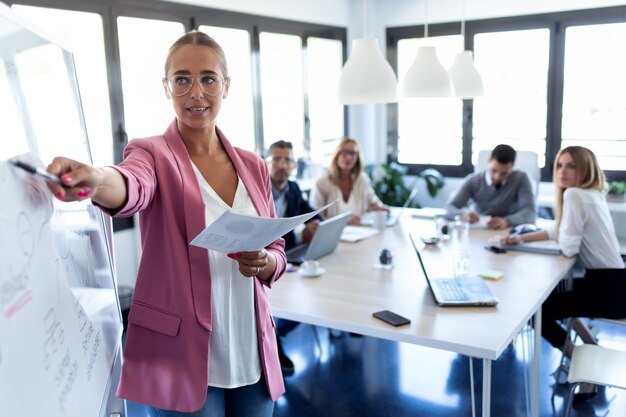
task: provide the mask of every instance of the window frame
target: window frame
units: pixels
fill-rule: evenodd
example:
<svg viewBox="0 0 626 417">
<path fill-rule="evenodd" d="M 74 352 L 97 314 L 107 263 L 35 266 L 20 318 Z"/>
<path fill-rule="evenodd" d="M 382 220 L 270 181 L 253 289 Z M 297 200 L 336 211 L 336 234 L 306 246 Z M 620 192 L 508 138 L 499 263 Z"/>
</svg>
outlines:
<svg viewBox="0 0 626 417">
<path fill-rule="evenodd" d="M 528 29 L 547 28 L 550 32 L 547 104 L 545 166 L 541 171 L 541 181 L 551 181 L 554 158 L 561 147 L 561 125 L 563 98 L 565 39 L 566 29 L 571 26 L 578 26 L 617 23 L 626 23 L 626 5 L 600 8 L 488 19 L 465 21 L 465 50 L 473 50 L 474 38 L 476 34 Z M 471 162 L 472 150 L 472 130 L 473 100 L 463 100 L 462 114 L 463 132 L 463 163 L 458 166 L 450 166 L 434 165 L 444 176 L 455 177 L 464 177 L 475 170 Z M 411 25 L 413 26 L 391 27 L 386 29 L 387 58 L 397 73 L 397 47 L 399 39 L 424 37 L 424 25 Z M 388 135 L 387 141 L 390 149 L 398 151 L 398 103 L 387 105 Z M 429 36 L 434 37 L 461 33 L 461 22 L 447 22 L 428 25 Z M 605 171 L 608 180 L 626 180 L 626 169 L 622 171 Z M 408 173 L 414 175 L 431 166 L 422 164 L 408 164 Z"/>
<path fill-rule="evenodd" d="M 343 62 L 347 59 L 347 28 L 335 26 L 282 19 L 193 5 L 147 0 L 109 0 L 76 2 L 75 0 L 5 0 L 8 6 L 14 4 L 88 12 L 100 14 L 103 22 L 109 91 L 114 153 L 114 161 L 118 164 L 122 159 L 122 152 L 128 141 L 125 128 L 120 61 L 116 21 L 119 16 L 172 21 L 182 23 L 187 31 L 206 25 L 245 30 L 250 33 L 252 69 L 253 105 L 254 113 L 255 151 L 260 155 L 268 144 L 264 144 L 261 96 L 259 34 L 263 31 L 301 36 L 303 60 L 305 60 L 308 37 L 317 37 L 342 41 Z M 305 87 L 303 98 L 305 102 L 303 118 L 308 121 L 308 92 Z M 344 135 L 346 135 L 349 123 L 347 110 L 344 106 Z M 309 147 L 310 136 L 305 123 L 305 147 Z M 302 79 L 305 86 L 307 79 Z"/>
</svg>

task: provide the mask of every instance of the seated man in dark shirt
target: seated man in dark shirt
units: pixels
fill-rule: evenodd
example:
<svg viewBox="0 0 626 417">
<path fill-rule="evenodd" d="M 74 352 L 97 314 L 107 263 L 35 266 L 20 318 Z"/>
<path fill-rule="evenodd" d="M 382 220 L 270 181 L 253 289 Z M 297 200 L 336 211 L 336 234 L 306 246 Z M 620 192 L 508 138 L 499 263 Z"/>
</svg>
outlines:
<svg viewBox="0 0 626 417">
<path fill-rule="evenodd" d="M 272 144 L 269 149 L 268 161 L 274 201 L 276 209 L 277 217 L 290 217 L 315 211 L 304 198 L 297 183 L 288 180 L 295 165 L 292 143 L 282 140 Z M 320 220 L 318 215 L 302 225 L 284 235 L 286 251 L 300 244 L 309 242 L 316 230 Z M 294 372 L 294 364 L 284 353 L 281 339 L 297 326 L 298 322 L 282 319 L 276 320 L 278 351 L 283 374 L 290 375 Z"/>
</svg>

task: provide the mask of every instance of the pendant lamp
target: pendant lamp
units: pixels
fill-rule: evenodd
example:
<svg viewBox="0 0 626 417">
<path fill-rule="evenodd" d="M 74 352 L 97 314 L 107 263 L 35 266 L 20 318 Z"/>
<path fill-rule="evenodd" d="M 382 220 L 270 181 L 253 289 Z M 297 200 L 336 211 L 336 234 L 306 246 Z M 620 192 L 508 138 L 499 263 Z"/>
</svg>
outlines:
<svg viewBox="0 0 626 417">
<path fill-rule="evenodd" d="M 449 75 L 438 59 L 435 48 L 431 46 L 419 47 L 415 59 L 405 75 L 401 88 L 401 94 L 405 97 L 448 97 L 453 95 L 453 86 Z M 428 38 L 427 0 L 425 3 L 425 40 L 429 39 Z"/>
<path fill-rule="evenodd" d="M 376 38 L 362 38 L 353 40 L 351 53 L 342 70 L 339 81 L 338 95 L 340 103 L 345 105 L 375 103 L 386 103 L 397 102 L 397 80 L 391 65 L 386 61 L 381 52 Z M 364 31 L 365 33 L 366 12 L 364 0 L 363 4 L 364 16 Z"/>
<path fill-rule="evenodd" d="M 472 51 L 466 50 L 458 54 L 457 54 L 449 71 L 451 77 L 454 85 L 455 95 L 462 99 L 470 99 L 484 95 L 484 91 L 482 79 L 479 73 L 476 69 L 473 63 L 473 55 Z"/>
<path fill-rule="evenodd" d="M 449 73 L 452 79 L 456 96 L 462 99 L 470 99 L 484 95 L 484 91 L 482 79 L 473 62 L 473 51 L 465 50 L 457 54 L 453 63 L 449 70 Z M 464 43 L 465 40 L 465 1 L 463 1 L 463 16 L 461 24 L 461 34 Z"/>
</svg>

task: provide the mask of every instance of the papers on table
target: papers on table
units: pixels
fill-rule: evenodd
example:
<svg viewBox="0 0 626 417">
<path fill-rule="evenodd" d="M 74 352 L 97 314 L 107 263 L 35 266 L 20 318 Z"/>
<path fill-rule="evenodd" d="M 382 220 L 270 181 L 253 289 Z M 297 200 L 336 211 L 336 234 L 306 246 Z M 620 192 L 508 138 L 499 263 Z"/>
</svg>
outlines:
<svg viewBox="0 0 626 417">
<path fill-rule="evenodd" d="M 190 242 L 191 245 L 226 253 L 231 253 L 245 251 L 255 251 L 260 250 L 293 229 L 300 224 L 308 220 L 329 207 L 337 201 L 333 202 L 313 212 L 288 218 L 273 218 L 244 215 L 227 210 Z"/>
<path fill-rule="evenodd" d="M 352 226 L 348 225 L 344 227 L 344 228 L 340 238 L 341 241 L 354 243 L 359 241 L 370 237 L 380 233 L 380 230 L 371 227 L 357 226 Z"/>
</svg>

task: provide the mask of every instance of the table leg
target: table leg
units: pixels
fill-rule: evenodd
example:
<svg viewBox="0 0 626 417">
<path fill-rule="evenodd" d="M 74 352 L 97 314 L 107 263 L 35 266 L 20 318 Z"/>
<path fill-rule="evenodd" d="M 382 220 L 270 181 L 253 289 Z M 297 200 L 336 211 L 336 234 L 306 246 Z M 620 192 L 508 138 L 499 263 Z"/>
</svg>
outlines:
<svg viewBox="0 0 626 417">
<path fill-rule="evenodd" d="M 482 417 L 490 417 L 490 411 L 491 399 L 490 401 L 491 393 L 491 381 L 492 361 L 488 359 L 483 359 L 483 381 L 482 404 Z"/>
<path fill-rule="evenodd" d="M 540 370 L 541 348 L 541 329 L 542 311 L 540 306 L 534 315 L 534 333 L 533 348 L 531 354 L 532 363 L 531 364 L 530 392 L 531 417 L 539 417 L 539 404 Z"/>
</svg>

